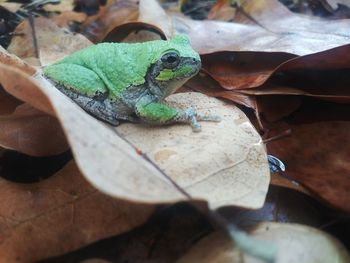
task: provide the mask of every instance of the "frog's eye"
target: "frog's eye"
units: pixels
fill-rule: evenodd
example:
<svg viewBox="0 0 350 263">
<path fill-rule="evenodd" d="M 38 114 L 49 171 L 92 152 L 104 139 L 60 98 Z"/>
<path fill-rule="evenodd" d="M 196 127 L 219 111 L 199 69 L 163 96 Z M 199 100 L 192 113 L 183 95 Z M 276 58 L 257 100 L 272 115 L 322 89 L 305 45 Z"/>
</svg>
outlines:
<svg viewBox="0 0 350 263">
<path fill-rule="evenodd" d="M 180 59 L 180 58 L 177 52 L 172 51 L 165 54 L 161 57 L 161 60 L 165 68 L 170 69 L 172 69 L 179 65 Z"/>
</svg>

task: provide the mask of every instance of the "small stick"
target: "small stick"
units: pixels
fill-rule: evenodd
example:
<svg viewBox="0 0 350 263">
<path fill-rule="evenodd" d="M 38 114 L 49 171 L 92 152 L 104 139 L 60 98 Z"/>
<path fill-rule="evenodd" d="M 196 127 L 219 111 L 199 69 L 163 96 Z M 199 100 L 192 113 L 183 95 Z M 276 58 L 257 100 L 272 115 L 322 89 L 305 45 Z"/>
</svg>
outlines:
<svg viewBox="0 0 350 263">
<path fill-rule="evenodd" d="M 33 17 L 31 12 L 29 12 L 29 14 L 28 18 L 30 26 L 32 30 L 32 34 L 34 49 L 35 54 L 36 58 L 39 58 L 39 53 L 37 40 L 35 26 Z"/>
</svg>

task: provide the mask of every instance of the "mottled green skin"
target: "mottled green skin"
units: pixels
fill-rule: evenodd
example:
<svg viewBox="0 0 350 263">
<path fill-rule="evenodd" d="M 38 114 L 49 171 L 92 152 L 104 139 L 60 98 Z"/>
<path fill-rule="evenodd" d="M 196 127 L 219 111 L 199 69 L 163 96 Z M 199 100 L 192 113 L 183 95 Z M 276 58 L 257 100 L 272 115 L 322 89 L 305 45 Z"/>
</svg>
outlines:
<svg viewBox="0 0 350 263">
<path fill-rule="evenodd" d="M 55 82 L 60 90 L 72 99 L 88 112 L 97 117 L 114 125 L 118 125 L 118 119 L 135 120 L 135 116 L 149 123 L 160 124 L 175 122 L 183 122 L 196 123 L 194 129 L 200 128 L 194 117 L 198 115 L 192 110 L 185 111 L 172 108 L 162 103 L 163 99 L 180 87 L 191 77 L 199 72 L 200 64 L 200 57 L 192 48 L 187 37 L 183 35 L 179 35 L 167 41 L 159 40 L 133 44 L 123 43 L 103 43 L 86 48 L 75 53 L 54 64 L 47 66 L 44 70 L 44 75 Z M 174 51 L 178 56 L 179 64 L 173 68 L 165 68 L 162 56 Z"/>
</svg>

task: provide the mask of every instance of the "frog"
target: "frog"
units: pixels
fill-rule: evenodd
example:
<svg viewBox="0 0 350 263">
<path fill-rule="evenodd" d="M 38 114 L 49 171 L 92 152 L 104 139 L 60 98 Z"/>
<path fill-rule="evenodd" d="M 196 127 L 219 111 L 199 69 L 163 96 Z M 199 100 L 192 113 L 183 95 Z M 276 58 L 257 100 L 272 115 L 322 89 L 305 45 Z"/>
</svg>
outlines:
<svg viewBox="0 0 350 263">
<path fill-rule="evenodd" d="M 177 123 L 189 123 L 195 133 L 201 131 L 200 121 L 221 121 L 219 116 L 199 114 L 192 105 L 188 108 L 182 109 L 170 106 L 165 102 L 165 98 L 177 91 L 183 84 L 198 73 L 201 67 L 201 60 L 199 54 L 193 49 L 187 36 L 183 34 L 178 34 L 167 40 L 155 40 L 137 43 L 100 43 L 80 50 L 58 61 L 43 68 L 43 73 L 45 77 L 54 83 L 57 88 L 87 112 L 96 118 L 116 127 L 122 121 L 143 122 L 155 125 L 163 125 Z"/>
</svg>

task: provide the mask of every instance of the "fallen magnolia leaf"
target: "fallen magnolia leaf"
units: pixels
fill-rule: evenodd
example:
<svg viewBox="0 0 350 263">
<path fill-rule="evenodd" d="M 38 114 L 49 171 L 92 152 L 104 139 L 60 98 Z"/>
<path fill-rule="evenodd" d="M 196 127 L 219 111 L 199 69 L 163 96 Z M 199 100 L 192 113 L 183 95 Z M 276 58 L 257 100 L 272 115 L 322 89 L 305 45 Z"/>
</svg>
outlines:
<svg viewBox="0 0 350 263">
<path fill-rule="evenodd" d="M 253 208 L 257 208 L 262 206 L 266 196 L 269 179 L 269 171 L 263 144 L 259 136 L 243 113 L 231 105 L 206 96 L 200 93 L 179 93 L 168 97 L 167 102 L 175 107 L 188 108 L 193 104 L 200 112 L 222 116 L 221 123 L 210 122 L 201 122 L 203 127 L 201 132 L 194 134 L 188 125 L 176 125 L 164 127 L 150 127 L 128 123 L 124 123 L 117 128 L 118 133 L 147 155 L 159 168 L 195 199 L 207 200 L 212 208 L 231 205 Z"/>
<path fill-rule="evenodd" d="M 100 239 L 123 233 L 132 229 L 145 222 L 153 212 L 154 207 L 130 203 L 121 200 L 117 200 L 102 194 L 92 187 L 79 172 L 74 162 L 70 162 L 61 170 L 50 178 L 36 184 L 19 184 L 10 182 L 0 178 L 0 193 L 2 201 L 0 207 L 0 253 L 2 262 L 32 262 L 72 251 Z"/>
<path fill-rule="evenodd" d="M 345 263 L 350 261 L 350 257 L 344 246 L 337 240 L 328 234 L 313 228 L 301 225 L 293 224 L 267 223 L 260 223 L 249 232 L 255 238 L 274 243 L 278 246 L 278 252 L 276 260 L 273 262 L 280 263 L 294 262 L 305 263 L 326 263 L 330 262 Z M 205 263 L 214 262 L 227 263 L 236 262 L 257 263 L 262 261 L 244 254 L 236 248 L 232 240 L 220 232 L 215 232 L 201 240 L 183 257 L 176 263 L 182 263 L 201 262 Z"/>
</svg>

